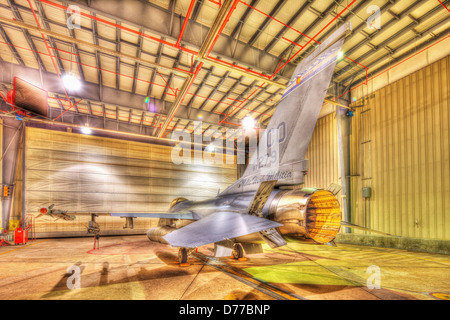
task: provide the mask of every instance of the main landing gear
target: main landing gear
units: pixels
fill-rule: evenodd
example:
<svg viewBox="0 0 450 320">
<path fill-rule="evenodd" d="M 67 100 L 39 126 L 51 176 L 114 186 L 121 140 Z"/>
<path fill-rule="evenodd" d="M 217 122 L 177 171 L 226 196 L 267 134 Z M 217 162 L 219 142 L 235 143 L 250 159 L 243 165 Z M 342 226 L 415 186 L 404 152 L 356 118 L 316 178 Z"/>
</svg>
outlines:
<svg viewBox="0 0 450 320">
<path fill-rule="evenodd" d="M 196 248 L 181 248 L 181 246 L 178 250 L 178 264 L 182 267 L 190 266 L 189 262 L 188 264 L 188 259 L 189 255 L 196 251 Z M 244 249 L 241 243 L 235 243 L 233 246 L 232 251 L 232 255 L 233 256 L 229 257 L 239 261 L 244 261 L 248 259 L 244 257 Z"/>
<path fill-rule="evenodd" d="M 189 255 L 197 249 L 187 248 L 179 248 L 178 253 L 178 263 L 183 267 L 189 266 L 191 265 L 187 262 L 188 258 Z"/>
<path fill-rule="evenodd" d="M 232 254 L 232 258 L 236 260 L 243 261 L 243 260 L 247 260 L 244 256 L 244 251 L 243 247 L 240 243 L 236 243 L 233 245 Z"/>
</svg>

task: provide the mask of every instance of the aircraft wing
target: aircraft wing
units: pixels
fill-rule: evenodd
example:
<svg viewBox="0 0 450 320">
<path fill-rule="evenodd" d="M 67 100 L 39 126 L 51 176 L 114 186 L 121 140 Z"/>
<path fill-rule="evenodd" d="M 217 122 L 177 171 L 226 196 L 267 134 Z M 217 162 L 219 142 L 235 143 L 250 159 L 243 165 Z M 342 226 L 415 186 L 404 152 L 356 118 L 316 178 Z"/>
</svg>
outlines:
<svg viewBox="0 0 450 320">
<path fill-rule="evenodd" d="M 180 213 L 112 213 L 109 215 L 114 216 L 124 217 L 141 218 L 159 218 L 176 219 L 197 220 L 200 218 L 194 213 L 192 212 L 182 212 Z"/>
<path fill-rule="evenodd" d="M 281 226 L 279 223 L 252 215 L 230 211 L 219 211 L 168 234 L 162 237 L 172 246 L 177 247 L 193 248 L 227 239 L 231 239 L 253 233 Z"/>
</svg>

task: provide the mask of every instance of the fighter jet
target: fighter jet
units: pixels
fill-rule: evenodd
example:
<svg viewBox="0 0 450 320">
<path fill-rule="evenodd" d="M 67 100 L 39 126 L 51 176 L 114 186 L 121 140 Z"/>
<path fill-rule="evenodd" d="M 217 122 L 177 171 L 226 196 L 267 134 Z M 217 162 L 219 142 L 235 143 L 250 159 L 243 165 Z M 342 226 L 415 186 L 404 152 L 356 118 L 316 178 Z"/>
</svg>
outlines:
<svg viewBox="0 0 450 320">
<path fill-rule="evenodd" d="M 67 214 L 67 211 L 56 209 L 52 209 L 54 208 L 54 204 L 51 205 L 47 207 L 41 207 L 39 211 L 39 215 L 35 217 L 38 218 L 42 216 L 48 216 L 54 218 L 56 218 L 56 220 L 61 219 L 68 221 L 72 221 L 76 219 L 76 216 Z"/>
<path fill-rule="evenodd" d="M 145 214 L 131 213 L 114 213 L 110 215 L 130 218 L 139 217 L 147 217 L 160 218 L 157 226 L 148 230 L 147 236 L 152 241 L 168 244 L 179 249 L 178 258 L 180 263 L 185 263 L 189 254 L 198 247 L 209 244 L 214 244 L 215 257 L 232 256 L 237 259 L 242 258 L 244 254 L 260 253 L 264 242 L 273 248 L 286 245 L 286 238 L 301 241 L 308 241 L 320 244 L 331 243 L 337 234 L 342 223 L 340 205 L 334 194 L 330 191 L 317 188 L 302 189 L 298 188 L 304 181 L 304 176 L 308 169 L 304 158 L 342 47 L 346 36 L 351 32 L 351 23 L 346 23 L 320 45 L 298 65 L 259 143 L 267 146 L 265 152 L 255 153 L 241 178 L 214 198 L 209 200 L 197 202 L 177 197 L 171 204 L 168 213 L 149 213 Z M 273 156 L 271 146 L 274 137 L 278 137 L 278 151 L 275 168 L 271 163 Z"/>
</svg>

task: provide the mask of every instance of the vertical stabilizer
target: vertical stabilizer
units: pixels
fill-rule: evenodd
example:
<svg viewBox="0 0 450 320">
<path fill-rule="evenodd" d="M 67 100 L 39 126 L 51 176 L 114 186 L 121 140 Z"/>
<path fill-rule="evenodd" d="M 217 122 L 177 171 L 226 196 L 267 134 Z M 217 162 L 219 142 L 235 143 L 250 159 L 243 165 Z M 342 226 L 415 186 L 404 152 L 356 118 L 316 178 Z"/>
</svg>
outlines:
<svg viewBox="0 0 450 320">
<path fill-rule="evenodd" d="M 345 38 L 351 31 L 351 25 L 348 21 L 320 45 L 305 59 L 298 65 L 261 139 L 258 148 L 258 153 L 254 153 L 246 170 L 241 178 L 221 194 L 229 194 L 256 190 L 262 181 L 277 180 L 277 185 L 295 185 L 304 183 L 304 171 L 306 170 L 304 158 L 328 89 Z"/>
</svg>

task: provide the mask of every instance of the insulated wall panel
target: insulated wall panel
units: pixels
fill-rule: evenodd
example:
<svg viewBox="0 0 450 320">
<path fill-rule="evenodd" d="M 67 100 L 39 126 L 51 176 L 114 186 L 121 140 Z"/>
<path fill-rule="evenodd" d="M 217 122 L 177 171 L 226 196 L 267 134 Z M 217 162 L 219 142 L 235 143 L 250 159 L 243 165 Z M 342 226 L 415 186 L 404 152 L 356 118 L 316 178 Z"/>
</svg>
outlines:
<svg viewBox="0 0 450 320">
<path fill-rule="evenodd" d="M 450 239 L 450 141 L 449 129 L 450 117 L 449 113 L 450 101 L 450 58 L 446 57 L 392 84 L 363 99 L 364 107 L 358 110 L 352 120 L 353 134 L 351 144 L 352 174 L 361 174 L 361 179 L 352 184 L 353 204 L 355 222 L 362 222 L 365 214 L 369 227 L 401 236 L 446 240 Z M 366 200 L 361 197 L 362 187 L 372 187 L 372 197 Z"/>
<path fill-rule="evenodd" d="M 305 158 L 309 160 L 309 171 L 305 181 L 305 187 L 313 187 L 326 189 L 331 183 L 341 184 L 340 179 L 338 146 L 337 131 L 337 125 L 336 114 L 333 113 L 318 119 L 307 153 L 306 152 Z M 339 192 L 337 196 L 340 202 L 340 198 L 341 192 Z"/>
<path fill-rule="evenodd" d="M 348 133 L 343 135 L 344 147 L 344 155 L 349 154 L 347 185 L 350 202 L 350 210 L 351 222 L 385 232 L 405 237 L 444 240 L 450 240 L 450 56 L 432 64 L 370 94 L 355 103 L 358 107 L 350 121 Z M 335 112 L 318 120 L 306 157 L 309 161 L 310 169 L 305 186 L 325 188 L 332 182 L 341 184 L 339 165 Z M 362 188 L 371 188 L 371 197 L 363 198 Z M 352 230 L 357 234 L 365 231 Z M 338 199 L 343 206 L 339 192 Z M 348 142 L 349 150 L 345 147 Z"/>
<path fill-rule="evenodd" d="M 216 196 L 219 189 L 223 190 L 236 180 L 236 166 L 204 164 L 200 165 L 177 165 L 172 162 L 171 157 L 172 148 L 168 147 L 64 132 L 33 128 L 27 128 L 26 137 L 25 168 L 25 213 L 37 215 L 39 207 L 55 204 L 55 208 L 65 210 L 77 215 L 77 219 L 73 222 L 52 219 L 48 217 L 41 217 L 36 220 L 36 233 L 66 231 L 85 231 L 91 213 L 107 213 L 116 212 L 125 213 L 166 212 L 171 201 L 176 197 L 184 197 L 191 200 L 201 200 Z M 101 229 L 107 231 L 122 230 L 124 219 L 100 215 L 97 220 L 101 225 Z M 137 218 L 135 222 L 135 229 L 145 230 L 156 223 L 155 219 Z"/>
</svg>

